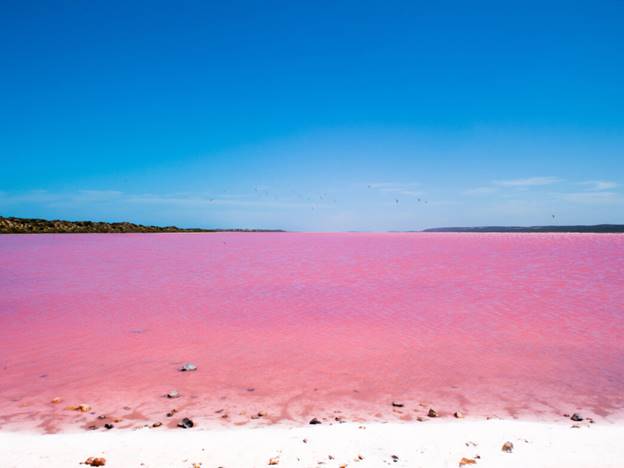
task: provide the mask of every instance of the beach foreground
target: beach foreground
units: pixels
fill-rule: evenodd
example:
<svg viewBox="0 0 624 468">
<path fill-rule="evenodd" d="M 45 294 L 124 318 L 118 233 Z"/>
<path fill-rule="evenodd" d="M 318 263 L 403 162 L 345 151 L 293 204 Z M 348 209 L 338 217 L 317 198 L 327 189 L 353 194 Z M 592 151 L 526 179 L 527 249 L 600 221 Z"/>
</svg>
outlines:
<svg viewBox="0 0 624 468">
<path fill-rule="evenodd" d="M 446 420 L 421 423 L 373 423 L 364 425 L 353 423 L 293 427 L 281 425 L 261 428 L 192 429 L 154 431 L 149 429 L 103 432 L 69 432 L 45 435 L 23 432 L 0 432 L 0 463 L 3 468 L 45 466 L 49 468 L 78 466 L 89 457 L 105 457 L 107 467 L 257 467 L 268 466 L 272 459 L 278 466 L 377 467 L 383 466 L 410 467 L 459 467 L 462 459 L 474 460 L 477 467 L 539 467 L 594 468 L 621 467 L 624 459 L 624 424 L 551 423 L 509 420 L 450 421 Z M 504 452 L 502 447 L 507 441 L 513 444 L 512 453 Z"/>
</svg>

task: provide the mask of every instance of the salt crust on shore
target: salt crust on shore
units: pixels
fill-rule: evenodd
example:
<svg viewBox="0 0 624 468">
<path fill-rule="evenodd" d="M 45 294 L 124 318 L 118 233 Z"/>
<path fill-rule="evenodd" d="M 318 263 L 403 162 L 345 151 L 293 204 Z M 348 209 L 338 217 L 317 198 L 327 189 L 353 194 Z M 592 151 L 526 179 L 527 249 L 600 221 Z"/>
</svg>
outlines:
<svg viewBox="0 0 624 468">
<path fill-rule="evenodd" d="M 361 425 L 356 423 L 292 427 L 282 426 L 252 428 L 169 430 L 161 429 L 119 430 L 42 435 L 29 432 L 0 432 L 0 468 L 59 467 L 81 467 L 80 462 L 91 456 L 106 457 L 106 467 L 192 467 L 195 462 L 203 468 L 265 467 L 273 456 L 279 459 L 278 467 L 338 467 L 344 464 L 351 468 L 394 466 L 415 468 L 458 467 L 462 457 L 474 459 L 478 454 L 475 467 L 530 467 L 603 468 L 624 466 L 624 423 L 599 423 L 573 428 L 567 423 L 553 423 L 510 420 L 485 420 L 437 421 L 418 423 L 373 423 Z M 505 453 L 500 449 L 507 440 L 513 443 L 513 453 Z M 394 462 L 391 455 L 397 455 L 398 461 Z M 363 459 L 356 461 L 359 454 Z"/>
</svg>

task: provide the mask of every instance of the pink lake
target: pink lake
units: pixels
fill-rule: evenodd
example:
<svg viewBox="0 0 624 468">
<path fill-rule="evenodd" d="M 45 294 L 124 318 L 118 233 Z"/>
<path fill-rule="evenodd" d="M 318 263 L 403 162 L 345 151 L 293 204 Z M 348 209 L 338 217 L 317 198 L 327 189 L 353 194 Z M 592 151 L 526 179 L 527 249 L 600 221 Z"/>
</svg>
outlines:
<svg viewBox="0 0 624 468">
<path fill-rule="evenodd" d="M 517 417 L 555 419 L 574 411 L 608 420 L 621 419 L 624 412 L 624 236 L 607 234 L 489 234 L 391 233 L 381 234 L 221 233 L 203 234 L 1 235 L 0 239 L 0 429 L 38 428 L 45 431 L 101 425 L 98 414 L 118 419 L 117 427 L 134 427 L 159 421 L 173 428 L 180 417 L 189 416 L 201 426 L 287 422 L 306 423 L 313 416 L 330 423 L 339 415 L 350 421 L 413 420 L 435 407 L 444 418 L 459 409 L 469 417 Z M 66 411 L 65 406 L 89 403 L 93 412 Z M 194 362 L 199 370 L 185 373 L 176 370 L 185 362 Z M 171 401 L 162 395 L 175 388 L 182 396 Z M 249 418 L 260 410 L 268 414 L 260 419 Z M 164 415 L 173 408 L 179 410 L 171 419 Z M 392 400 L 405 404 L 400 408 L 391 407 Z"/>
</svg>

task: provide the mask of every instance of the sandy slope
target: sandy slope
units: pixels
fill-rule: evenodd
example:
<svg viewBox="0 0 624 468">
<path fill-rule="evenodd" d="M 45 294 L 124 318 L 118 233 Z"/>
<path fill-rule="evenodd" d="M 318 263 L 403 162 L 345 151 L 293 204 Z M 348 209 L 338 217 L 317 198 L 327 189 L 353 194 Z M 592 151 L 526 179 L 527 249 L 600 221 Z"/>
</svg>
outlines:
<svg viewBox="0 0 624 468">
<path fill-rule="evenodd" d="M 70 433 L 43 435 L 21 432 L 0 432 L 0 464 L 2 468 L 21 467 L 73 467 L 90 456 L 104 456 L 108 467 L 192 467 L 195 462 L 203 467 L 267 467 L 270 458 L 279 457 L 279 466 L 336 467 L 346 464 L 350 467 L 457 467 L 462 457 L 475 458 L 477 467 L 592 467 L 624 467 L 624 425 L 600 423 L 574 428 L 569 424 L 495 420 L 483 421 L 458 421 L 440 420 L 421 423 L 377 423 L 361 426 L 354 423 L 297 427 L 276 426 L 263 428 L 166 430 L 148 429 L 121 431 Z M 500 448 L 506 440 L 514 443 L 513 453 L 504 453 Z M 391 455 L 398 455 L 398 461 L 393 461 Z M 356 461 L 359 454 L 364 458 Z"/>
</svg>

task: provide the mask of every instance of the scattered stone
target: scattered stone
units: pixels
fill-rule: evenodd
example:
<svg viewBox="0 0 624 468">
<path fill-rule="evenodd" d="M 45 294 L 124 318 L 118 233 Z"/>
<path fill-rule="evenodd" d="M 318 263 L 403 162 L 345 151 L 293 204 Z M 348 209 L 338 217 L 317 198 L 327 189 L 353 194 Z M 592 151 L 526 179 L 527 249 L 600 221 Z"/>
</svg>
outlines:
<svg viewBox="0 0 624 468">
<path fill-rule="evenodd" d="M 570 418 L 572 421 L 579 422 L 584 420 L 584 418 L 578 413 L 573 413 Z"/>
<path fill-rule="evenodd" d="M 395 463 L 398 462 L 399 458 L 397 455 L 396 455 L 391 455 L 391 457 L 394 463 L 395 461 Z"/>
<path fill-rule="evenodd" d="M 201 468 L 201 463 L 193 463 L 192 468 Z"/>
<path fill-rule="evenodd" d="M 472 441 L 469 441 L 464 444 L 468 447 L 471 446 L 476 447 L 478 444 Z"/>
<path fill-rule="evenodd" d="M 246 391 L 251 392 L 255 391 L 255 388 L 251 387 L 250 387 L 246 389 Z"/>
<path fill-rule="evenodd" d="M 459 465 L 459 467 L 462 467 L 466 465 L 470 465 L 478 463 L 476 461 L 476 460 L 464 457 L 460 460 Z"/>
<path fill-rule="evenodd" d="M 68 406 L 65 408 L 66 410 L 77 411 L 85 413 L 91 411 L 91 406 L 86 404 L 79 404 L 81 405 L 76 405 Z"/>
<path fill-rule="evenodd" d="M 504 443 L 501 450 L 504 452 L 509 453 L 511 453 L 513 450 L 514 446 L 512 442 L 508 441 Z"/>
<path fill-rule="evenodd" d="M 268 465 L 275 465 L 279 464 L 279 458 L 277 457 L 272 457 L 274 458 L 270 458 L 268 462 Z"/>
<path fill-rule="evenodd" d="M 430 408 L 427 414 L 428 417 L 433 418 L 438 417 L 438 412 L 435 410 L 431 408 Z"/>
<path fill-rule="evenodd" d="M 398 403 L 400 402 L 393 401 L 392 404 L 393 407 L 401 408 L 405 406 L 404 405 L 403 403 Z"/>
<path fill-rule="evenodd" d="M 415 419 L 417 419 L 417 421 L 422 422 L 426 421 L 425 420 L 423 417 L 419 416 Z"/>
<path fill-rule="evenodd" d="M 594 418 L 589 418 L 589 417 L 585 419 L 591 424 L 593 424 L 596 422 L 592 419 Z"/>
<path fill-rule="evenodd" d="M 97 428 L 97 426 L 95 425 L 91 425 L 86 429 L 91 430 L 96 430 Z"/>
<path fill-rule="evenodd" d="M 106 459 L 102 457 L 88 457 L 83 463 L 90 466 L 96 466 L 96 467 L 100 466 L 104 466 L 106 463 Z"/>
<path fill-rule="evenodd" d="M 162 423 L 159 421 L 152 423 L 152 427 L 155 428 L 162 426 Z"/>
<path fill-rule="evenodd" d="M 52 404 L 57 404 L 63 401 L 62 400 L 60 397 L 54 397 L 51 401 Z"/>
<path fill-rule="evenodd" d="M 114 425 L 110 423 L 107 423 L 103 426 L 108 430 L 109 430 L 114 428 Z"/>
<path fill-rule="evenodd" d="M 166 397 L 170 399 L 179 398 L 180 396 L 179 392 L 176 390 L 172 390 L 166 394 Z"/>
<path fill-rule="evenodd" d="M 455 413 L 453 414 L 455 418 L 460 419 L 464 418 L 464 416 L 462 412 L 458 411 L 455 411 L 457 412 L 453 412 Z"/>
<path fill-rule="evenodd" d="M 364 457 L 360 454 L 358 454 L 356 458 L 355 457 L 354 461 L 359 461 L 364 460 Z"/>
<path fill-rule="evenodd" d="M 347 464 L 342 464 L 338 467 L 341 468 L 347 468 Z"/>
<path fill-rule="evenodd" d="M 304 441 L 302 442 L 307 444 L 308 443 L 308 439 L 306 438 L 305 438 L 302 440 Z"/>
<path fill-rule="evenodd" d="M 330 454 L 329 456 L 328 454 L 328 459 L 333 460 L 334 460 L 335 457 L 334 456 Z"/>
<path fill-rule="evenodd" d="M 309 424 L 313 425 L 320 424 L 321 424 L 321 422 L 318 418 L 314 418 L 310 420 Z"/>
<path fill-rule="evenodd" d="M 572 428 L 581 428 L 581 426 L 576 424 L 575 424 L 570 427 Z"/>
<path fill-rule="evenodd" d="M 177 414 L 177 410 L 175 409 L 173 409 L 165 415 L 168 417 L 172 417 L 176 412 Z"/>
<path fill-rule="evenodd" d="M 267 412 L 265 411 L 259 411 L 257 414 L 258 417 L 263 417 L 267 416 Z"/>
<path fill-rule="evenodd" d="M 188 372 L 195 371 L 197 370 L 197 366 L 195 364 L 191 363 L 185 363 L 179 370 L 183 372 Z"/>
<path fill-rule="evenodd" d="M 188 429 L 186 428 L 191 428 L 194 426 L 194 422 L 190 419 L 185 417 L 178 423 L 178 427 Z"/>
</svg>

